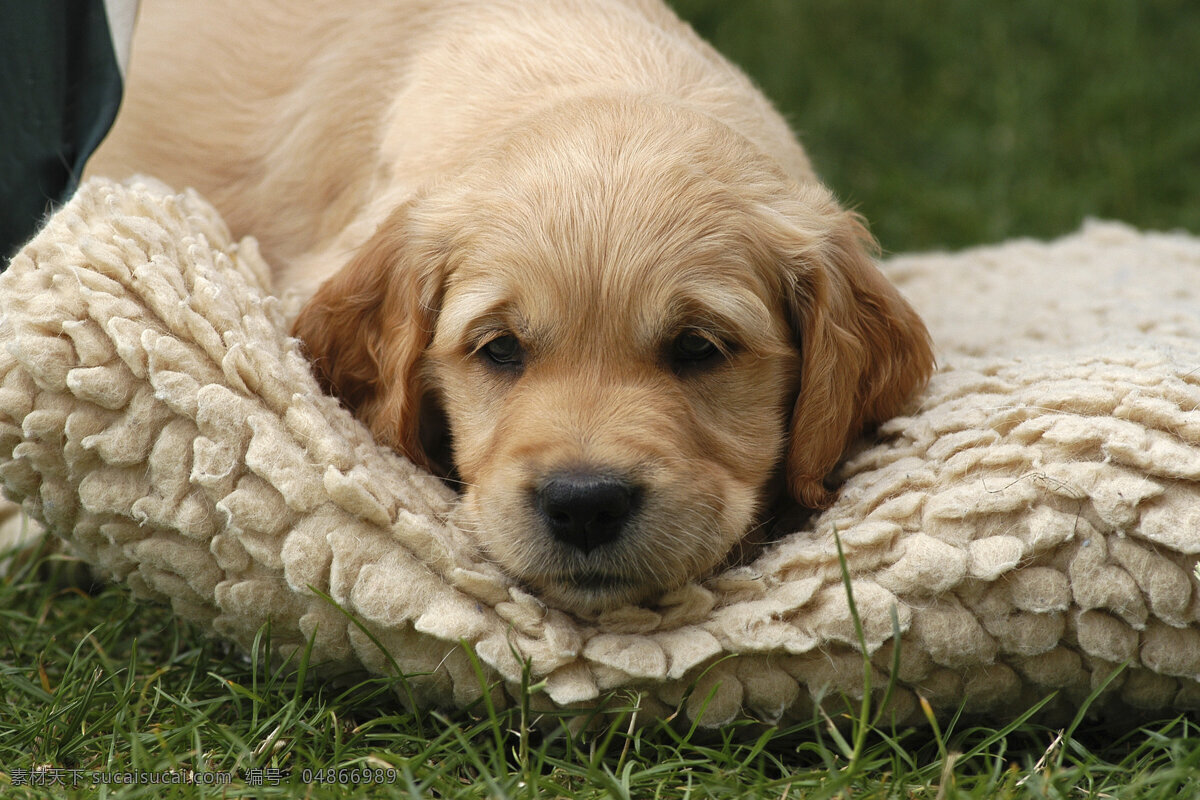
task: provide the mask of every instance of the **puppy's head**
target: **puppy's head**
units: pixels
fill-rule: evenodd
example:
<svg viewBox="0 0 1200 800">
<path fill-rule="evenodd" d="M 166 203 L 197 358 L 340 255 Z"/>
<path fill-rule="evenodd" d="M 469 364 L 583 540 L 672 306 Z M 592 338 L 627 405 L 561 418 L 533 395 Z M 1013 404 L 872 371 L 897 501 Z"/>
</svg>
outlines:
<svg viewBox="0 0 1200 800">
<path fill-rule="evenodd" d="M 760 519 L 772 477 L 781 472 L 793 498 L 813 508 L 833 499 L 823 481 L 863 425 L 891 416 L 932 367 L 925 327 L 870 261 L 866 230 L 818 184 L 797 186 L 742 138 L 707 118 L 654 103 L 597 100 L 576 103 L 531 120 L 457 178 L 401 206 L 350 263 L 320 289 L 295 325 L 324 384 L 365 420 L 377 437 L 429 469 L 453 471 L 463 486 L 463 520 L 486 555 L 549 599 L 583 611 L 641 599 L 713 569 Z"/>
</svg>

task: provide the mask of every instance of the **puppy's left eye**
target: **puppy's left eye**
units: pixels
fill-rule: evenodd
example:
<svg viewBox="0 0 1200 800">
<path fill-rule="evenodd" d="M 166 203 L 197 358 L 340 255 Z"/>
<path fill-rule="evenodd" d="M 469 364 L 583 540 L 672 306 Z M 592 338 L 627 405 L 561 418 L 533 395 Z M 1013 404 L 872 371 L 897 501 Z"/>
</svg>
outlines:
<svg viewBox="0 0 1200 800">
<path fill-rule="evenodd" d="M 721 357 L 721 349 L 710 338 L 694 330 L 690 330 L 682 333 L 676 337 L 671 346 L 671 362 L 676 369 L 699 368 L 713 363 Z"/>
<path fill-rule="evenodd" d="M 525 354 L 518 338 L 511 334 L 503 334 L 490 340 L 481 347 L 480 351 L 486 360 L 495 366 L 511 369 L 517 369 L 523 365 Z"/>
</svg>

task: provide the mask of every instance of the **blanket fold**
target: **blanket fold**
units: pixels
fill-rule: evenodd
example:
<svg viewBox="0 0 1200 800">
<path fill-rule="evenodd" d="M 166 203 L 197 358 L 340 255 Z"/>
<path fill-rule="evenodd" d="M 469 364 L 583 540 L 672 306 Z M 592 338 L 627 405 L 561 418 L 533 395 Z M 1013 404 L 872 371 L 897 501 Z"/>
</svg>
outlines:
<svg viewBox="0 0 1200 800">
<path fill-rule="evenodd" d="M 748 716 L 773 722 L 806 716 L 830 691 L 862 696 L 864 645 L 878 691 L 893 677 L 892 711 L 900 722 L 921 720 L 919 695 L 938 709 L 1003 714 L 1054 691 L 1063 709 L 1080 702 L 1124 663 L 1097 707 L 1200 708 L 1200 595 L 1193 572 L 1200 557 L 1200 239 L 1096 222 L 1052 244 L 1020 241 L 958 253 L 894 257 L 882 267 L 925 317 L 939 349 L 940 370 L 907 411 L 858 444 L 839 469 L 838 502 L 743 566 L 691 583 L 648 604 L 584 618 L 544 604 L 480 557 L 453 521 L 454 495 L 439 481 L 374 442 L 365 428 L 319 390 L 289 330 L 297 301 L 272 294 L 270 273 L 251 239 L 235 241 L 206 200 L 142 178 L 122 185 L 93 178 L 0 275 L 0 481 L 6 495 L 103 573 L 246 647 L 268 619 L 277 645 L 287 651 L 313 640 L 313 660 L 331 669 L 404 670 L 416 703 L 465 707 L 483 692 L 464 642 L 510 698 L 526 672 L 546 687 L 537 700 L 552 708 L 593 706 L 614 689 L 636 690 L 647 715 L 683 708 L 709 726 Z M 841 542 L 863 635 L 859 640 L 834 539 Z"/>
</svg>

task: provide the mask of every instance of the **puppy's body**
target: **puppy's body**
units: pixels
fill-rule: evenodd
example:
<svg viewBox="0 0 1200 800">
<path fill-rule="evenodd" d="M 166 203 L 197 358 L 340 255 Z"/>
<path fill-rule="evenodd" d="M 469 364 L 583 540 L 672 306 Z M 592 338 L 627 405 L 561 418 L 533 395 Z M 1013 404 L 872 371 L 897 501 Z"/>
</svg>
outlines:
<svg viewBox="0 0 1200 800">
<path fill-rule="evenodd" d="M 812 507 L 830 500 L 822 481 L 863 424 L 891 416 L 932 365 L 921 322 L 871 265 L 861 225 L 818 183 L 788 127 L 748 81 L 662 6 L 648 0 L 400 2 L 344 0 L 297 5 L 236 1 L 147 4 L 135 48 L 126 107 L 92 171 L 120 176 L 136 170 L 199 189 L 215 202 L 237 235 L 255 234 L 284 286 L 316 292 L 296 324 L 322 381 L 368 423 L 378 438 L 431 468 L 441 467 L 433 441 L 445 426 L 454 470 L 464 483 L 463 523 L 475 532 L 483 552 L 548 597 L 576 607 L 605 607 L 671 587 L 714 567 L 760 516 L 771 476 L 782 467 L 791 496 Z"/>
<path fill-rule="evenodd" d="M 809 163 L 784 122 L 745 78 L 659 3 L 634 0 L 478 0 L 456 1 L 307 0 L 301 4 L 263 0 L 150 0 L 139 18 L 127 95 L 117 124 L 89 167 L 92 173 L 109 174 L 140 170 L 175 185 L 196 187 L 218 207 L 236 234 L 254 234 L 277 269 L 283 286 L 315 289 L 369 237 L 395 207 L 431 183 L 451 178 L 525 119 L 564 101 L 587 96 L 642 96 L 649 101 L 683 105 L 722 122 L 747 137 L 797 180 L 812 180 Z"/>
</svg>

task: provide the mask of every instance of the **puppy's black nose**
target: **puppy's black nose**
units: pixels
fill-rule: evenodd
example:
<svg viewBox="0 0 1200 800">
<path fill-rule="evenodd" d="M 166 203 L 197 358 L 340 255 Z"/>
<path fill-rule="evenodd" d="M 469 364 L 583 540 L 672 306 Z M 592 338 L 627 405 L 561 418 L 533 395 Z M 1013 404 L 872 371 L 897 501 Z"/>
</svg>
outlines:
<svg viewBox="0 0 1200 800">
<path fill-rule="evenodd" d="M 535 502 L 553 536 L 560 541 L 586 553 L 618 538 L 626 524 L 635 511 L 640 497 L 640 489 L 627 481 L 607 475 L 589 472 L 566 472 L 551 475 L 535 489 Z"/>
</svg>

